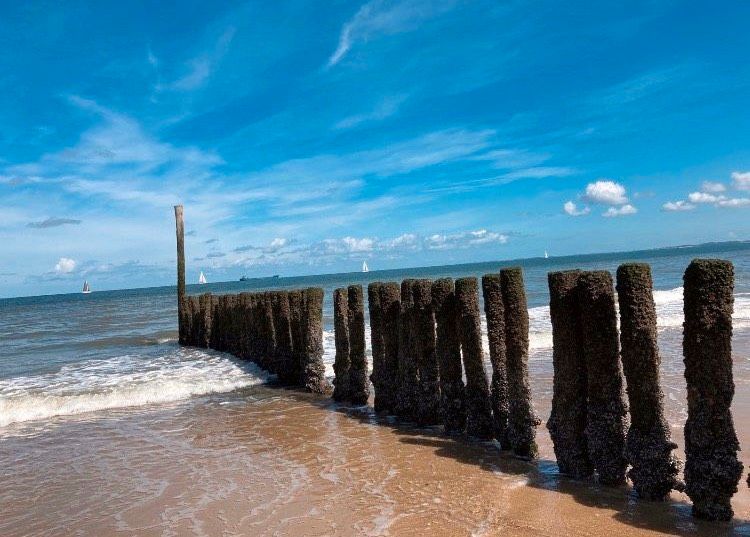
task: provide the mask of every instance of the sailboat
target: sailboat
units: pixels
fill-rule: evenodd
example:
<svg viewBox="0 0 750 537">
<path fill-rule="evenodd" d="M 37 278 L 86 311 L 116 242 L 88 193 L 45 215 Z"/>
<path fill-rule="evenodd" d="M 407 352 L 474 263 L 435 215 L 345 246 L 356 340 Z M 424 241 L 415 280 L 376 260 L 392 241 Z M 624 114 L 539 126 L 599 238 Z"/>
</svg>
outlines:
<svg viewBox="0 0 750 537">
<path fill-rule="evenodd" d="M 90 294 L 91 292 L 90 286 L 89 285 L 87 281 L 85 281 L 83 286 L 82 293 L 85 294 Z"/>
<path fill-rule="evenodd" d="M 548 255 L 547 250 L 545 250 L 544 253 L 544 259 L 549 259 L 549 253 Z"/>
<path fill-rule="evenodd" d="M 206 284 L 207 282 L 206 278 L 203 272 L 201 270 L 199 277 L 198 283 L 201 284 Z"/>
<path fill-rule="evenodd" d="M 362 270 L 363 273 L 365 273 L 369 272 L 369 268 L 366 262 L 367 261 L 363 261 Z"/>
</svg>

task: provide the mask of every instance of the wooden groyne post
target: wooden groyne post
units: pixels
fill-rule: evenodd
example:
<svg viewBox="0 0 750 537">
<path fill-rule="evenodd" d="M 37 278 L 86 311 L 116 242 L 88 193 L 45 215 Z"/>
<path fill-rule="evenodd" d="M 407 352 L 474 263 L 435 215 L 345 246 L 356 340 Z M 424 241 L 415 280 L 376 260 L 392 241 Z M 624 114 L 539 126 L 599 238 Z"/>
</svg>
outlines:
<svg viewBox="0 0 750 537">
<path fill-rule="evenodd" d="M 185 271 L 184 227 L 183 205 L 175 205 L 174 209 L 176 229 L 177 261 L 177 296 L 178 318 L 178 332 L 179 343 L 186 344 L 185 321 L 185 298 L 186 294 Z"/>
<path fill-rule="evenodd" d="M 412 288 L 414 308 L 413 337 L 414 345 L 413 345 L 418 371 L 418 382 L 416 420 L 419 425 L 434 425 L 440 423 L 440 398 L 439 371 L 435 353 L 435 318 L 432 306 L 431 288 L 433 283 L 427 279 L 419 279 L 414 281 Z"/>
<path fill-rule="evenodd" d="M 467 381 L 465 390 L 466 398 L 467 422 L 467 434 L 474 437 L 487 440 L 493 438 L 494 426 L 491 409 L 489 388 L 483 361 L 483 353 L 481 337 L 481 322 L 478 301 L 478 285 L 476 277 L 458 278 L 455 283 L 455 290 L 458 307 L 458 320 L 464 367 Z"/>
<path fill-rule="evenodd" d="M 349 375 L 350 371 L 350 344 L 348 322 L 348 297 L 346 288 L 339 288 L 334 290 L 333 297 L 335 352 L 334 364 L 333 366 L 335 378 L 333 382 L 334 386 L 333 399 L 340 402 L 348 401 L 350 398 Z"/>
<path fill-rule="evenodd" d="M 730 501 L 737 488 L 743 466 L 736 457 L 739 448 L 730 408 L 734 393 L 731 348 L 734 277 L 733 265 L 727 261 L 708 259 L 696 259 L 690 263 L 684 275 L 684 330 L 683 349 L 687 386 L 688 416 L 684 431 L 686 460 L 685 470 L 686 492 L 693 502 L 692 512 L 696 517 L 712 520 L 729 520 L 733 515 Z"/>
<path fill-rule="evenodd" d="M 587 406 L 587 382 L 586 365 L 583 354 L 579 313 L 579 302 L 578 281 L 581 273 L 578 269 L 570 271 L 554 272 L 548 274 L 548 282 L 550 297 L 550 313 L 553 335 L 553 392 L 551 412 L 547 425 L 553 444 L 559 471 L 576 479 L 586 478 L 593 474 L 593 466 L 589 458 L 586 436 Z"/>
<path fill-rule="evenodd" d="M 491 402 L 493 414 L 495 438 L 499 441 L 502 449 L 507 450 L 511 449 L 508 433 L 509 405 L 508 396 L 508 378 L 507 365 L 505 315 L 502 293 L 502 279 L 500 274 L 487 274 L 482 277 L 482 286 L 490 356 L 490 361 L 492 368 L 492 374 L 490 386 Z"/>
<path fill-rule="evenodd" d="M 580 306 L 580 316 L 582 331 L 583 352 L 586 364 L 588 395 L 586 434 L 589 456 L 595 467 L 601 483 L 610 486 L 618 486 L 625 482 L 627 462 L 625 455 L 625 437 L 627 426 L 627 406 L 624 395 L 622 369 L 620 359 L 613 281 L 610 273 L 606 271 L 583 272 L 579 281 L 581 297 Z"/>
<path fill-rule="evenodd" d="M 626 380 L 631 422 L 626 441 L 627 457 L 632 467 L 627 474 L 639 496 L 651 500 L 665 500 L 672 489 L 683 487 L 677 478 L 681 464 L 671 452 L 678 446 L 671 441 L 670 428 L 663 411 L 663 395 L 659 380 L 660 359 L 657 340 L 657 318 L 650 267 L 641 263 L 628 263 L 620 266 L 617 271 L 617 291 L 620 310 L 620 334 L 622 363 Z"/>
<path fill-rule="evenodd" d="M 369 390 L 368 367 L 366 355 L 366 348 L 363 289 L 362 285 L 350 285 L 347 290 L 348 298 L 348 322 L 350 361 L 349 378 L 349 395 L 352 403 L 356 405 L 366 405 L 369 398 Z"/>
</svg>

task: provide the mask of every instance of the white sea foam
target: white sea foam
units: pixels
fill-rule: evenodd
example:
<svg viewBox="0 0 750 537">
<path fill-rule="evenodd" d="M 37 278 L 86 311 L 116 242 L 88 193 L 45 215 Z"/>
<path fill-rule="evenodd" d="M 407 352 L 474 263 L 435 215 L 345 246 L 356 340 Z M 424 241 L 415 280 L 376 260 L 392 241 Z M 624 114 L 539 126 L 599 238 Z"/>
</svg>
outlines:
<svg viewBox="0 0 750 537">
<path fill-rule="evenodd" d="M 240 363 L 225 355 L 192 349 L 173 349 L 168 354 L 160 356 L 139 357 L 128 355 L 102 360 L 90 360 L 67 365 L 54 373 L 0 380 L 0 427 L 14 423 L 116 408 L 133 407 L 156 403 L 172 402 L 198 395 L 226 392 L 265 381 L 266 374 L 251 364 Z"/>
</svg>

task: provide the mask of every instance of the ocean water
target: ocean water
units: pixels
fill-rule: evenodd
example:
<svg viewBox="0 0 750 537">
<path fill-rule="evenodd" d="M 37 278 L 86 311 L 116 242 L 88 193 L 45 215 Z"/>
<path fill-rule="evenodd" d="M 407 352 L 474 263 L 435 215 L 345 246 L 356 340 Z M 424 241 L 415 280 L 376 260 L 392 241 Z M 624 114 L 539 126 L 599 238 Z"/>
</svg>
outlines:
<svg viewBox="0 0 750 537">
<path fill-rule="evenodd" d="M 253 365 L 215 351 L 179 347 L 176 342 L 176 303 L 174 287 L 46 296 L 0 300 L 3 321 L 0 330 L 0 435 L 12 425 L 117 408 L 133 408 L 182 400 L 208 394 L 225 393 L 267 381 L 267 374 Z M 548 305 L 547 272 L 572 268 L 609 270 L 613 272 L 620 263 L 637 259 L 652 265 L 666 395 L 675 402 L 681 396 L 682 273 L 692 258 L 699 256 L 727 258 L 734 263 L 736 275 L 734 325 L 735 339 L 742 347 L 750 334 L 750 244 L 727 246 L 717 245 L 638 252 L 407 269 L 243 282 L 230 282 L 188 286 L 188 293 L 212 292 L 217 294 L 278 288 L 323 287 L 325 291 L 324 314 L 324 358 L 329 375 L 333 375 L 334 340 L 332 310 L 333 288 L 353 284 L 367 285 L 370 281 L 400 281 L 406 277 L 425 278 L 480 276 L 506 266 L 521 265 L 524 269 L 530 317 L 530 365 L 534 390 L 543 398 L 550 392 L 552 337 Z M 746 383 L 744 362 L 736 372 L 738 383 Z M 369 322 L 367 318 L 367 341 L 369 353 Z"/>
</svg>

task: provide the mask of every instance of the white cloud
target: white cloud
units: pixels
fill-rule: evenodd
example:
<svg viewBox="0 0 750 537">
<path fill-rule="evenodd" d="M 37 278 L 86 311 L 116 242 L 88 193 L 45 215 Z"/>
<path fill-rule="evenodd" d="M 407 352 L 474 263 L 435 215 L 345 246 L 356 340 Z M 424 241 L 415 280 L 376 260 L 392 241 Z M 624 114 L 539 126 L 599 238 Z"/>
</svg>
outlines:
<svg viewBox="0 0 750 537">
<path fill-rule="evenodd" d="M 637 209 L 633 205 L 629 204 L 626 204 L 619 207 L 611 207 L 604 213 L 602 213 L 602 216 L 610 218 L 611 217 L 616 217 L 623 216 L 632 215 L 637 213 Z"/>
<path fill-rule="evenodd" d="M 716 204 L 717 207 L 728 208 L 738 208 L 750 206 L 750 198 L 732 198 L 730 199 L 725 199 L 719 200 Z"/>
<path fill-rule="evenodd" d="M 584 198 L 591 203 L 595 203 L 611 205 L 623 205 L 627 203 L 628 199 L 626 195 L 626 190 L 624 186 L 612 180 L 607 179 L 603 179 L 587 185 L 585 192 Z"/>
<path fill-rule="evenodd" d="M 696 204 L 716 203 L 725 199 L 725 196 L 717 195 L 709 193 L 703 192 L 693 192 L 688 195 L 689 201 Z"/>
<path fill-rule="evenodd" d="M 406 95 L 398 95 L 396 96 L 390 96 L 384 99 L 377 105 L 375 109 L 367 113 L 350 116 L 338 122 L 335 126 L 336 129 L 345 129 L 352 128 L 361 124 L 376 121 L 381 121 L 396 114 L 400 107 L 407 97 Z"/>
<path fill-rule="evenodd" d="M 750 172 L 734 172 L 731 174 L 733 187 L 737 190 L 741 190 L 745 191 L 750 190 Z"/>
<path fill-rule="evenodd" d="M 71 259 L 72 258 L 61 257 L 57 263 L 54 268 L 54 272 L 58 274 L 66 274 L 70 273 L 75 269 L 77 264 L 75 260 Z"/>
<path fill-rule="evenodd" d="M 571 216 L 582 216 L 590 214 L 590 210 L 587 206 L 580 209 L 577 206 L 573 201 L 567 201 L 563 207 L 565 213 Z"/>
<path fill-rule="evenodd" d="M 720 193 L 726 191 L 726 187 L 723 183 L 719 182 L 704 181 L 701 186 L 701 191 L 708 193 Z"/>
<path fill-rule="evenodd" d="M 667 202 L 662 205 L 662 209 L 665 211 L 672 212 L 689 211 L 695 209 L 697 206 L 684 200 L 680 200 L 673 202 Z"/>
<path fill-rule="evenodd" d="M 380 35 L 389 35 L 406 31 L 413 29 L 422 21 L 435 16 L 451 8 L 454 1 L 405 0 L 401 1 L 372 0 L 360 8 L 353 18 L 344 25 L 341 31 L 336 49 L 328 59 L 327 67 L 332 67 L 341 61 L 356 43 L 370 40 Z"/>
<path fill-rule="evenodd" d="M 429 250 L 463 249 L 488 244 L 506 244 L 508 240 L 508 236 L 503 234 L 482 229 L 475 231 L 463 232 L 451 234 L 434 234 L 424 238 L 424 247 Z"/>
</svg>

